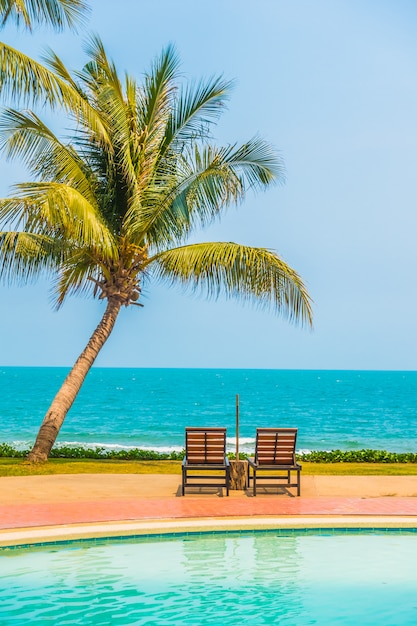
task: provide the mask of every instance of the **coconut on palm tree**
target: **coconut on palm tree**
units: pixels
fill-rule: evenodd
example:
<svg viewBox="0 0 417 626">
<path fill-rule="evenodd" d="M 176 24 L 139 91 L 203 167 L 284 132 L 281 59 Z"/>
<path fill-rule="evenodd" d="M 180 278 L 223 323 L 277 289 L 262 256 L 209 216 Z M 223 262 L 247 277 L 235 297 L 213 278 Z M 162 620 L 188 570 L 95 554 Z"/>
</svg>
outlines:
<svg viewBox="0 0 417 626">
<path fill-rule="evenodd" d="M 264 189 L 282 176 L 282 163 L 270 145 L 257 137 L 241 145 L 216 146 L 211 139 L 211 128 L 225 104 L 231 85 L 220 78 L 190 84 L 179 80 L 177 56 L 172 46 L 163 51 L 140 85 L 128 74 L 122 81 L 98 38 L 91 38 L 87 50 L 90 59 L 81 72 L 71 74 L 54 54 L 50 53 L 41 74 L 53 85 L 60 85 L 63 104 L 74 122 L 70 141 L 62 141 L 33 111 L 5 110 L 0 120 L 1 139 L 6 157 L 19 157 L 33 173 L 33 181 L 15 185 L 13 196 L 0 200 L 0 275 L 7 280 L 23 281 L 44 271 L 56 276 L 55 293 L 58 307 L 72 293 L 90 294 L 106 302 L 104 316 L 49 407 L 29 458 L 32 462 L 46 460 L 67 414 L 89 370 L 111 332 L 122 306 L 139 305 L 144 282 L 161 280 L 207 290 L 210 295 L 222 294 L 270 305 L 292 321 L 311 324 L 310 298 L 300 277 L 273 251 L 230 242 L 186 243 L 192 233 L 220 216 L 226 207 L 243 199 L 248 189 Z"/>
</svg>

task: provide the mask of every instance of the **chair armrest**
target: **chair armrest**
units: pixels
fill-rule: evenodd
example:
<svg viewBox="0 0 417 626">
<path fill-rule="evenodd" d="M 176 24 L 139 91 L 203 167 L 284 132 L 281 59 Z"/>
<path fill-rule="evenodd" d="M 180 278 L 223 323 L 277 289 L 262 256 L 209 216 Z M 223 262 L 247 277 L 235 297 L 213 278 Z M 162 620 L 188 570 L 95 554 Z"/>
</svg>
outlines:
<svg viewBox="0 0 417 626">
<path fill-rule="evenodd" d="M 249 465 L 254 468 L 257 468 L 258 467 L 254 460 L 255 459 L 252 459 L 248 457 L 247 456 L 248 465 Z"/>
</svg>

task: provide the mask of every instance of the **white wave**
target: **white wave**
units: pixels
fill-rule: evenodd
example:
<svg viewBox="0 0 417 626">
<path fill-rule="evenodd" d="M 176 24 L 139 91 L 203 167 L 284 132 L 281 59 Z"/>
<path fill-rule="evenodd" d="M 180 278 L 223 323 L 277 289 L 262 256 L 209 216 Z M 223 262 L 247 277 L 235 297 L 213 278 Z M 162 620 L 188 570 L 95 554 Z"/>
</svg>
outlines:
<svg viewBox="0 0 417 626">
<path fill-rule="evenodd" d="M 81 447 L 85 449 L 90 448 L 102 448 L 115 451 L 140 449 L 142 450 L 161 453 L 181 452 L 185 446 L 177 445 L 168 446 L 164 445 L 160 446 L 156 445 L 129 445 L 121 443 L 88 442 L 82 441 L 57 441 L 56 447 Z M 239 439 L 239 450 L 243 453 L 254 452 L 255 443 L 255 439 L 243 437 Z M 33 445 L 32 441 L 15 440 L 9 444 L 17 450 L 23 450 L 30 449 Z M 229 437 L 226 442 L 227 453 L 235 453 L 236 443 L 236 437 Z M 309 449 L 300 449 L 296 452 L 301 455 L 309 454 L 313 451 Z"/>
<path fill-rule="evenodd" d="M 182 451 L 185 446 L 179 445 L 166 446 L 154 445 L 141 445 L 143 444 L 130 445 L 119 443 L 93 442 L 69 441 L 58 441 L 56 445 L 61 446 L 77 447 L 78 446 L 86 448 L 87 447 L 95 448 L 96 447 L 117 450 L 123 450 L 140 449 L 161 452 Z M 255 443 L 255 438 L 239 438 L 239 447 L 253 447 Z M 230 438 L 227 438 L 226 443 L 228 449 L 236 446 L 236 440 L 235 436 Z"/>
<path fill-rule="evenodd" d="M 17 440 L 10 442 L 6 442 L 18 451 L 30 449 L 33 445 L 35 441 L 28 441 Z"/>
<path fill-rule="evenodd" d="M 239 437 L 239 444 L 246 445 L 253 445 L 255 442 L 255 438 L 251 438 Z M 236 437 L 227 437 L 226 441 L 228 445 L 229 444 L 236 444 Z"/>
<path fill-rule="evenodd" d="M 131 445 L 115 443 L 91 442 L 85 442 L 71 441 L 65 442 L 57 441 L 57 447 L 66 446 L 70 447 L 97 448 L 102 448 L 114 450 L 130 450 L 139 449 L 148 451 L 163 452 L 161 453 L 179 452 L 183 450 L 183 446 L 158 446 L 137 444 L 135 445 Z"/>
<path fill-rule="evenodd" d="M 254 453 L 255 439 L 253 438 L 247 438 L 243 437 L 239 439 L 239 452 L 246 453 Z M 226 449 L 228 453 L 235 453 L 236 449 L 236 437 L 231 437 L 226 439 Z"/>
<path fill-rule="evenodd" d="M 134 449 L 138 447 L 137 445 L 131 446 L 123 444 L 112 443 L 76 441 L 57 441 L 56 446 L 65 446 L 74 447 L 78 446 L 83 447 L 101 447 L 111 449 Z"/>
</svg>

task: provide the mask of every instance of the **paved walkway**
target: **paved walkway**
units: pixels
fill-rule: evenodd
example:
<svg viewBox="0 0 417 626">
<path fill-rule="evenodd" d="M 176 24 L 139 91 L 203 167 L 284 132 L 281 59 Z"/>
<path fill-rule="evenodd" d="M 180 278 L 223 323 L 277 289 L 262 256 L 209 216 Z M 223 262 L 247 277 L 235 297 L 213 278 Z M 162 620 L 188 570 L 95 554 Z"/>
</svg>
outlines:
<svg viewBox="0 0 417 626">
<path fill-rule="evenodd" d="M 203 494 L 197 487 L 184 497 L 180 497 L 180 475 L 71 475 L 16 477 L 4 477 L 0 479 L 0 530 L 32 528 L 59 525 L 136 520 L 191 519 L 241 517 L 324 516 L 417 516 L 417 476 L 386 477 L 378 476 L 305 476 L 302 480 L 302 497 L 295 497 L 293 492 L 282 489 L 259 489 L 257 497 L 253 497 L 250 491 L 232 491 L 229 498 L 215 488 L 206 488 Z"/>
</svg>

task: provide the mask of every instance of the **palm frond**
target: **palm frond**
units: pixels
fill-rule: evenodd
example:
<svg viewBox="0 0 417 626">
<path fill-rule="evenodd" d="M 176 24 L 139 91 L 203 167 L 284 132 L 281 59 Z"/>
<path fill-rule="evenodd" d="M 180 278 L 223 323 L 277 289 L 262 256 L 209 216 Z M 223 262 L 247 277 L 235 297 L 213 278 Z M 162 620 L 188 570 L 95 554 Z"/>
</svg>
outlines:
<svg viewBox="0 0 417 626">
<path fill-rule="evenodd" d="M 83 118 L 93 130 L 104 137 L 108 135 L 100 117 L 87 99 L 81 94 L 80 90 L 62 78 L 53 70 L 1 41 L 0 43 L 0 94 L 11 102 L 21 102 L 28 104 L 40 102 L 54 108 L 61 107 L 78 119 Z M 56 56 L 52 54 L 51 62 L 52 68 L 56 62 Z M 48 53 L 44 59 L 49 60 Z"/>
<path fill-rule="evenodd" d="M 65 300 L 70 295 L 94 295 L 95 288 L 95 284 L 92 279 L 99 279 L 99 264 L 97 258 L 85 254 L 85 250 L 81 249 L 74 249 L 70 255 L 61 266 L 60 271 L 53 285 L 54 302 L 57 309 L 61 307 Z"/>
<path fill-rule="evenodd" d="M 146 128 L 149 134 L 158 131 L 161 119 L 167 120 L 169 115 L 169 110 L 171 99 L 177 88 L 173 81 L 177 73 L 179 65 L 179 60 L 174 46 L 169 44 L 162 52 L 153 64 L 150 72 L 145 77 L 145 84 L 139 98 L 139 107 L 138 112 L 140 116 L 143 128 Z"/>
<path fill-rule="evenodd" d="M 0 0 L 0 16 L 2 26 L 12 19 L 19 26 L 21 22 L 30 30 L 37 24 L 47 24 L 60 31 L 67 27 L 71 28 L 75 30 L 77 24 L 83 24 L 85 21 L 90 8 L 84 0 Z"/>
<path fill-rule="evenodd" d="M 134 168 L 135 180 L 129 179 L 130 192 L 129 205 L 124 221 L 124 228 L 137 244 L 143 242 L 143 226 L 146 221 L 142 214 L 144 203 L 144 196 L 153 196 L 153 206 L 155 198 L 161 196 L 161 185 L 166 186 L 169 170 L 165 161 L 162 166 L 164 170 L 164 175 L 158 175 L 158 163 L 161 159 L 174 97 L 177 88 L 173 81 L 177 73 L 179 62 L 174 46 L 169 45 L 154 63 L 150 72 L 146 75 L 144 88 L 139 88 L 130 78 L 126 77 L 126 110 L 129 121 L 129 131 L 120 154 L 129 155 L 129 161 L 126 161 L 127 171 L 131 172 L 130 165 Z M 137 227 L 140 222 L 141 226 Z"/>
<path fill-rule="evenodd" d="M 108 164 L 114 169 L 114 157 L 119 162 L 118 168 L 122 171 L 128 185 L 135 187 L 137 180 L 137 168 L 135 164 L 137 160 L 138 144 L 137 137 L 142 131 L 137 129 L 136 101 L 132 93 L 136 94 L 137 89 L 134 80 L 126 76 L 127 91 L 125 93 L 115 65 L 107 56 L 101 39 L 97 36 L 91 36 L 86 49 L 90 59 L 81 72 L 76 74 L 88 89 L 96 110 L 99 112 L 108 131 L 108 138 L 97 137 L 96 141 L 107 151 Z M 87 142 L 93 138 L 87 136 Z"/>
<path fill-rule="evenodd" d="M 0 117 L 0 148 L 5 154 L 6 158 L 12 159 L 18 158 L 29 167 L 33 174 L 47 180 L 55 180 L 71 184 L 75 189 L 94 204 L 94 194 L 91 184 L 91 175 L 89 179 L 86 174 L 86 164 L 71 146 L 64 145 L 36 114 L 30 111 L 24 113 L 7 108 Z"/>
<path fill-rule="evenodd" d="M 231 146 L 221 148 L 204 144 L 200 147 L 194 143 L 180 154 L 172 157 L 175 164 L 170 173 L 167 167 L 168 161 L 163 163 L 154 180 L 155 187 L 148 187 L 146 202 L 144 199 L 141 217 L 132 227 L 132 231 L 137 235 L 141 230 L 145 232 L 150 245 L 166 244 L 174 242 L 180 242 L 196 227 L 204 227 L 220 216 L 221 212 L 231 205 L 243 200 L 248 189 L 264 189 L 276 179 L 282 180 L 283 163 L 281 159 L 269 144 L 256 138 L 239 147 Z"/>
<path fill-rule="evenodd" d="M 245 177 L 246 184 L 246 188 L 262 189 L 268 187 L 271 183 L 276 182 L 283 183 L 285 180 L 285 169 L 283 161 L 281 157 L 272 147 L 269 143 L 258 137 L 255 137 L 239 147 L 233 146 L 228 148 L 224 154 L 224 160 L 228 167 L 234 170 Z"/>
<path fill-rule="evenodd" d="M 28 166 L 32 171 L 36 170 L 45 153 L 49 152 L 51 141 L 54 137 L 49 128 L 43 124 L 36 114 L 30 111 L 26 112 L 22 112 L 11 109 L 5 109 L 0 116 L 0 149 L 4 152 L 6 159 L 11 159 L 20 158 L 24 164 Z"/>
<path fill-rule="evenodd" d="M 41 60 L 44 61 L 48 68 L 54 72 L 57 77 L 64 81 L 67 85 L 71 87 L 77 92 L 84 98 L 86 98 L 86 94 L 82 90 L 81 85 L 77 83 L 66 66 L 62 60 L 51 48 L 47 47 L 41 56 Z"/>
<path fill-rule="evenodd" d="M 84 48 L 90 60 L 84 67 L 82 72 L 74 73 L 81 78 L 82 82 L 88 85 L 92 92 L 97 96 L 103 88 L 110 86 L 114 91 L 118 91 L 120 97 L 123 97 L 122 87 L 115 64 L 108 57 L 101 39 L 98 35 L 91 35 L 86 41 Z"/>
<path fill-rule="evenodd" d="M 227 297 L 234 297 L 244 301 L 250 301 L 272 307 L 291 321 L 311 325 L 312 321 L 311 300 L 299 275 L 291 268 L 274 252 L 266 249 L 250 247 L 228 242 L 214 242 L 197 244 L 175 248 L 158 254 L 152 259 L 152 267 L 156 267 L 156 276 L 172 283 L 178 282 L 194 290 L 206 291 L 209 296 L 216 297 L 223 294 Z"/>
<path fill-rule="evenodd" d="M 61 258 L 61 254 L 62 248 L 58 246 L 54 240 L 46 235 L 30 233 L 18 231 L 0 231 L 0 279 L 8 284 L 26 284 L 45 271 L 54 272 Z"/>
<path fill-rule="evenodd" d="M 161 151 L 161 157 L 165 155 L 167 151 L 175 141 L 182 143 L 201 137 L 208 137 L 210 125 L 217 120 L 225 106 L 233 81 L 226 81 L 219 77 L 206 81 L 192 82 L 182 87 L 171 111 Z"/>
<path fill-rule="evenodd" d="M 0 200 L 0 223 L 16 223 L 26 232 L 45 234 L 64 239 L 68 248 L 76 244 L 82 245 L 93 250 L 100 250 L 102 254 L 110 258 L 117 256 L 117 251 L 113 236 L 103 221 L 97 208 L 89 203 L 86 198 L 75 189 L 65 184 L 43 182 L 45 183 L 27 183 L 16 185 L 17 196 Z"/>
</svg>

